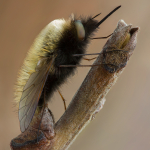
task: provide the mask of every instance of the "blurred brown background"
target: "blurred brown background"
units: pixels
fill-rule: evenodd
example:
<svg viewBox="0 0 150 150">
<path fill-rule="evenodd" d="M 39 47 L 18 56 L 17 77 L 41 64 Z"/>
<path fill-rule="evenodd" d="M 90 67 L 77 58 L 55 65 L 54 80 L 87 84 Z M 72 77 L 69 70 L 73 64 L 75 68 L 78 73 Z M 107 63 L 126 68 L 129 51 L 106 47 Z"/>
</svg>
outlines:
<svg viewBox="0 0 150 150">
<path fill-rule="evenodd" d="M 34 0 L 25 0 L 21 1 L 17 0 L 0 0 L 0 150 L 8 150 L 10 141 L 20 133 L 19 123 L 16 108 L 14 107 L 13 94 L 13 88 L 17 78 L 17 74 L 22 64 L 28 50 L 38 33 L 51 21 L 58 18 L 63 18 L 67 19 L 72 12 L 78 15 L 95 15 L 101 12 L 103 13 L 98 18 L 99 20 L 107 14 L 117 6 L 121 4 L 123 7 L 116 12 L 106 21 L 102 24 L 100 29 L 96 36 L 106 36 L 112 33 L 120 19 L 124 19 L 127 24 L 131 23 L 135 26 L 139 26 L 141 29 L 138 36 L 138 43 L 135 52 L 118 81 L 106 97 L 106 102 L 104 107 L 96 117 L 83 131 L 77 138 L 70 148 L 70 150 L 142 150 L 150 150 L 150 90 L 150 44 L 149 40 L 150 36 L 150 1 L 148 0 L 87 0 L 44 0 L 40 1 Z M 67 106 L 82 82 L 90 68 L 80 68 L 74 77 L 70 78 L 69 82 L 61 88 L 62 93 L 67 101 Z M 53 112 L 57 121 L 64 111 L 62 100 L 56 92 L 49 105 Z M 94 40 L 88 49 L 88 53 L 96 52 L 100 52 L 106 40 Z M 90 63 L 83 60 L 83 64 Z"/>
</svg>

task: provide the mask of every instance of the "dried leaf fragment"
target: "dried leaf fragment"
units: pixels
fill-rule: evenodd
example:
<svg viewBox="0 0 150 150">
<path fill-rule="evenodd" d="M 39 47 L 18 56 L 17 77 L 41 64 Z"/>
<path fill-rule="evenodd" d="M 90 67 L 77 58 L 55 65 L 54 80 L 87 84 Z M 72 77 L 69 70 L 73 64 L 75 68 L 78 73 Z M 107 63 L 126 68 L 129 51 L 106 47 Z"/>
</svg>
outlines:
<svg viewBox="0 0 150 150">
<path fill-rule="evenodd" d="M 29 127 L 26 131 L 22 133 L 11 141 L 10 145 L 12 150 L 31 150 L 29 149 L 36 150 L 41 149 L 43 150 L 47 148 L 47 145 L 51 145 L 52 139 L 53 139 L 55 135 L 54 128 L 54 121 L 53 116 L 48 108 L 49 107 L 44 107 L 39 113 L 34 116 L 32 121 Z M 41 119 L 42 117 L 42 121 Z M 40 124 L 40 128 L 39 126 Z"/>
</svg>

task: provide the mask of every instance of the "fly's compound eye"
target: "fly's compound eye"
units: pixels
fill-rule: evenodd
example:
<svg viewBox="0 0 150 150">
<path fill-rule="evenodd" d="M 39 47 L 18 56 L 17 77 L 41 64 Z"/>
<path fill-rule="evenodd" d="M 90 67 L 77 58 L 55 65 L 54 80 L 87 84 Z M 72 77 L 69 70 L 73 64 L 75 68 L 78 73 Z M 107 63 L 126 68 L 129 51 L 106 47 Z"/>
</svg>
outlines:
<svg viewBox="0 0 150 150">
<path fill-rule="evenodd" d="M 85 30 L 83 25 L 80 20 L 76 20 L 78 21 L 75 21 L 75 26 L 77 31 L 77 35 L 80 40 L 84 40 L 85 36 Z"/>
</svg>

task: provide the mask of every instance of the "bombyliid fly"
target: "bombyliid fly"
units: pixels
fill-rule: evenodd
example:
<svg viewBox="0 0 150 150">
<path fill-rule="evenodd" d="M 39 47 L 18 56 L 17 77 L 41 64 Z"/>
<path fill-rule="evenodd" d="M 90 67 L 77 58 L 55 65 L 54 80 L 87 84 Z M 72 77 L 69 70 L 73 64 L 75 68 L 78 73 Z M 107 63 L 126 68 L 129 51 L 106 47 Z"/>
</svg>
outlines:
<svg viewBox="0 0 150 150">
<path fill-rule="evenodd" d="M 19 103 L 19 116 L 20 126 L 21 132 L 24 132 L 28 127 L 35 113 L 41 110 L 42 105 L 44 108 L 44 101 L 47 102 L 54 92 L 58 89 L 61 84 L 65 82 L 68 77 L 73 74 L 77 66 L 80 66 L 80 62 L 85 54 L 88 43 L 93 39 L 92 37 L 97 30 L 100 24 L 104 22 L 108 17 L 122 6 L 118 6 L 105 17 L 100 21 L 94 20 L 99 14 L 93 17 L 83 17 L 77 18 L 72 15 L 68 20 L 60 19 L 55 20 L 49 23 L 41 32 L 37 37 L 34 42 L 30 49 L 22 67 L 17 81 L 16 92 L 15 91 L 16 98 L 16 102 Z"/>
</svg>

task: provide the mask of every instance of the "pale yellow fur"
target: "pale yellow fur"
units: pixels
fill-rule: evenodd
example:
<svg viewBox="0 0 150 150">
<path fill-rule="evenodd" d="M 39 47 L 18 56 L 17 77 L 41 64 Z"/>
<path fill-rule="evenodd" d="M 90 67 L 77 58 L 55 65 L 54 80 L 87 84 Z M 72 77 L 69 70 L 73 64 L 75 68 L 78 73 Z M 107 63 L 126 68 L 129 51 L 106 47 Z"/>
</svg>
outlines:
<svg viewBox="0 0 150 150">
<path fill-rule="evenodd" d="M 62 19 L 58 19 L 60 20 L 55 20 L 48 24 L 41 32 L 37 37 L 34 42 L 29 51 L 26 58 L 25 59 L 22 67 L 19 73 L 18 79 L 17 80 L 17 84 L 15 87 L 15 100 L 17 104 L 17 107 L 19 107 L 19 104 L 23 89 L 29 78 L 32 73 L 35 72 L 35 69 L 38 62 L 41 58 L 40 56 L 45 56 L 45 54 L 49 52 L 53 52 L 54 49 L 55 51 L 55 45 L 52 41 L 56 40 L 57 41 L 58 41 L 61 35 L 61 33 L 64 29 L 64 28 L 69 23 Z M 43 48 L 43 42 L 47 42 L 48 44 L 49 47 L 47 51 L 47 48 Z M 46 36 L 47 36 L 49 40 L 47 41 Z"/>
</svg>

